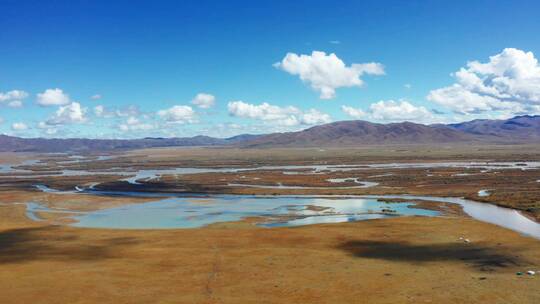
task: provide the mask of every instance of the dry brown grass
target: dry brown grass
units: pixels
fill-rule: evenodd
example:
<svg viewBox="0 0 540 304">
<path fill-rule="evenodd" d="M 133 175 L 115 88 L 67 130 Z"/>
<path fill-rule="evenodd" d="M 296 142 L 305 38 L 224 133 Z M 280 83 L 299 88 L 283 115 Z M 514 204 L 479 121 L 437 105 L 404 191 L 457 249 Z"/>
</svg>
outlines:
<svg viewBox="0 0 540 304">
<path fill-rule="evenodd" d="M 351 223 L 268 229 L 254 227 L 252 219 L 231 223 L 219 223 L 199 229 L 155 230 L 117 230 L 73 228 L 48 222 L 33 222 L 26 217 L 24 202 L 35 200 L 50 206 L 79 210 L 95 210 L 135 202 L 131 199 L 100 196 L 44 194 L 34 190 L 35 178 L 14 182 L 5 175 L 0 182 L 0 303 L 484 303 L 540 303 L 540 281 L 538 276 L 516 276 L 517 271 L 540 270 L 540 242 L 509 230 L 463 217 L 459 209 L 449 208 L 449 216 L 434 218 L 416 217 L 396 218 Z M 533 182 L 540 177 L 539 171 L 504 170 L 499 173 L 484 173 L 468 170 L 476 175 L 453 176 L 461 170 L 443 168 L 434 170 L 414 169 L 390 170 L 394 175 L 370 178 L 385 172 L 374 170 L 316 175 L 286 175 L 271 171 L 233 174 L 204 174 L 162 178 L 134 190 L 142 190 L 247 193 L 385 194 L 400 193 L 464 196 L 529 211 L 538 217 L 540 183 Z M 437 160 L 540 160 L 540 149 L 536 147 L 505 147 L 377 147 L 320 151 L 316 149 L 252 150 L 214 149 L 156 149 L 134 152 L 106 162 L 68 165 L 72 168 L 98 169 L 115 167 L 164 168 L 175 166 L 252 166 L 266 164 L 344 163 Z M 380 182 L 379 187 L 350 190 L 278 190 L 224 187 L 228 182 L 324 186 L 329 185 L 326 178 L 351 177 Z M 116 177 L 85 176 L 77 178 L 55 177 L 38 180 L 57 189 L 70 189 L 82 183 L 102 182 L 111 189 L 133 189 L 124 183 L 115 182 Z M 492 189 L 492 196 L 479 198 L 476 194 L 479 189 Z M 60 157 L 49 158 L 49 168 L 55 168 Z M 430 203 L 422 203 L 424 208 L 441 208 Z M 467 237 L 472 243 L 463 243 L 459 237 Z"/>
<path fill-rule="evenodd" d="M 247 222 L 217 224 L 207 228 L 181 230 L 120 230 L 82 229 L 37 224 L 25 219 L 23 205 L 0 206 L 0 303 L 285 303 L 447 303 L 538 303 L 540 282 L 536 277 L 516 276 L 514 272 L 537 268 L 540 264 L 540 242 L 511 231 L 465 218 L 399 218 L 351 223 L 272 229 L 256 228 Z M 473 241 L 469 245 L 458 240 L 461 235 Z"/>
</svg>

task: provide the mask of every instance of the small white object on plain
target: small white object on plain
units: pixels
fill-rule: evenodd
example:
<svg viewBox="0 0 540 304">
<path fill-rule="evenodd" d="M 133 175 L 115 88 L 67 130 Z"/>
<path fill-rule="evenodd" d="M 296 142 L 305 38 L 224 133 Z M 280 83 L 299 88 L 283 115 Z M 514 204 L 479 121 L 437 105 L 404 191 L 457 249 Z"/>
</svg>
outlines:
<svg viewBox="0 0 540 304">
<path fill-rule="evenodd" d="M 528 273 L 527 274 L 532 276 L 533 275 L 537 274 L 536 273 L 535 271 L 530 270 L 526 272 Z"/>
<path fill-rule="evenodd" d="M 470 240 L 469 239 L 465 239 L 463 240 L 467 243 L 470 243 Z"/>
</svg>

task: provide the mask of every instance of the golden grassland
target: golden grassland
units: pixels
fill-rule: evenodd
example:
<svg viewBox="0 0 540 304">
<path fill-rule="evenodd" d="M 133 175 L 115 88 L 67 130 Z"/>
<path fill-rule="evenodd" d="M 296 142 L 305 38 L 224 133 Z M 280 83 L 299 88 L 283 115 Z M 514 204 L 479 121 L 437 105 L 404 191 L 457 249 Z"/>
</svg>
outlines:
<svg viewBox="0 0 540 304">
<path fill-rule="evenodd" d="M 540 280 L 534 276 L 517 276 L 515 272 L 538 268 L 540 264 L 540 242 L 508 230 L 462 217 L 421 218 L 415 217 L 287 228 L 256 228 L 248 219 L 241 222 L 217 224 L 199 229 L 155 230 L 126 230 L 82 229 L 31 222 L 25 218 L 23 205 L 1 205 L 0 213 L 0 303 L 309 303 L 539 303 Z M 469 238 L 470 244 L 458 239 L 463 236 Z"/>
</svg>

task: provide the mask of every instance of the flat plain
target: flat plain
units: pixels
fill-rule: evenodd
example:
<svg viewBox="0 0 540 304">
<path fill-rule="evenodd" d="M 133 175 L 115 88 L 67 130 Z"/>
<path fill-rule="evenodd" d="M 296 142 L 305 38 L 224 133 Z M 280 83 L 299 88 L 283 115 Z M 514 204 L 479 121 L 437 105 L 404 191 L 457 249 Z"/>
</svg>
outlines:
<svg viewBox="0 0 540 304">
<path fill-rule="evenodd" d="M 274 228 L 258 227 L 261 217 L 247 217 L 237 221 L 219 222 L 193 229 L 118 229 L 73 227 L 74 214 L 147 203 L 157 198 L 122 193 L 157 193 L 168 195 L 307 195 L 311 196 L 392 195 L 406 194 L 439 197 L 464 197 L 471 200 L 515 209 L 537 223 L 540 218 L 540 169 L 533 166 L 540 160 L 540 146 L 373 146 L 365 148 L 327 149 L 248 149 L 202 148 L 153 149 L 86 155 L 13 153 L 0 155 L 0 163 L 9 164 L 16 170 L 0 172 L 0 303 L 88 303 L 103 302 L 126 303 L 407 303 L 539 303 L 540 275 L 526 275 L 527 270 L 540 271 L 540 241 L 536 238 L 472 218 L 457 205 L 423 201 L 416 207 L 440 211 L 437 217 L 409 216 L 350 222 Z M 28 217 L 29 201 L 59 212 L 37 211 L 38 221 Z M 200 172 L 173 170 L 178 168 L 198 168 Z M 35 185 L 47 186 L 47 192 Z"/>
</svg>

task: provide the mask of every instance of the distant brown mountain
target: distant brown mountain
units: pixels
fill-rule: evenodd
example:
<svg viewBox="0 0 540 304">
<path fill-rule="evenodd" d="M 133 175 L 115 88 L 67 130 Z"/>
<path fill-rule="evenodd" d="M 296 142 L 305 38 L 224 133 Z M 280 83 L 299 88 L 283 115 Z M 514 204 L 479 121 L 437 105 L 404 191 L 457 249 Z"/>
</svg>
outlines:
<svg viewBox="0 0 540 304">
<path fill-rule="evenodd" d="M 540 115 L 531 116 L 529 115 L 524 115 L 505 120 L 476 120 L 455 124 L 447 125 L 456 130 L 462 131 L 474 135 L 487 136 L 509 142 L 540 142 Z"/>
<path fill-rule="evenodd" d="M 0 135 L 0 152 L 55 152 L 78 151 L 97 151 L 126 150 L 159 147 L 199 146 L 218 146 L 229 145 L 257 137 L 257 135 L 239 135 L 234 137 L 223 139 L 204 136 L 198 136 L 186 138 L 154 138 L 134 139 L 130 140 L 126 139 L 121 140 L 111 139 L 86 139 L 82 138 L 62 139 L 28 138 L 23 138 Z"/>
<path fill-rule="evenodd" d="M 368 145 L 403 144 L 471 143 L 540 143 L 540 116 L 526 116 L 515 117 L 507 120 L 475 120 L 458 124 L 440 125 L 425 125 L 408 122 L 384 124 L 374 123 L 363 121 L 341 121 L 312 127 L 298 132 L 276 133 L 264 135 L 240 135 L 224 139 L 205 136 L 198 136 L 186 138 L 149 138 L 128 140 L 104 139 L 61 139 L 23 138 L 0 135 L 0 152 L 11 152 L 16 151 L 39 152 L 94 151 L 123 150 L 159 147 L 196 146 L 235 146 L 248 148 L 263 147 L 344 147 Z"/>
<path fill-rule="evenodd" d="M 383 124 L 373 123 L 365 121 L 341 121 L 328 124 L 316 126 L 299 132 L 277 133 L 259 137 L 255 139 L 241 143 L 244 147 L 269 147 L 273 146 L 296 147 L 329 146 L 352 146 L 388 144 L 416 144 L 439 143 L 471 142 L 481 140 L 477 137 L 458 130 L 444 126 L 430 126 L 408 122 L 399 123 Z"/>
</svg>

